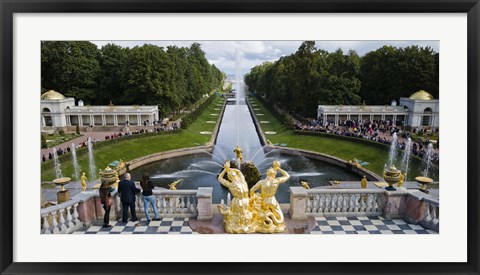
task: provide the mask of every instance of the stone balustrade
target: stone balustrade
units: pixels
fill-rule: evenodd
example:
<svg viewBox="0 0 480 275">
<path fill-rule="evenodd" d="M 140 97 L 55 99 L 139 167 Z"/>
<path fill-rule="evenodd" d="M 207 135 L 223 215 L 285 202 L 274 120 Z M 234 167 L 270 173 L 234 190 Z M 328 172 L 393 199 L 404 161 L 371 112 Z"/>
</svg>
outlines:
<svg viewBox="0 0 480 275">
<path fill-rule="evenodd" d="M 291 204 L 290 213 L 296 217 L 300 217 L 304 219 L 308 216 L 377 216 L 382 214 L 382 209 L 385 199 L 383 190 L 359 189 L 345 189 L 341 190 L 335 189 L 305 189 L 302 187 L 291 187 Z M 304 203 L 304 214 L 296 211 L 291 207 L 299 204 L 301 199 L 303 201 L 302 208 Z"/>
<path fill-rule="evenodd" d="M 305 189 L 302 187 L 289 187 L 291 192 L 289 213 L 291 218 L 295 220 L 304 220 L 311 216 L 383 216 L 388 219 L 395 218 L 405 219 L 408 223 L 419 224 L 424 227 L 439 232 L 439 201 L 425 193 L 415 190 L 408 190 L 404 188 L 400 188 L 396 191 L 387 191 L 383 189 Z"/>
<path fill-rule="evenodd" d="M 197 194 L 197 190 L 153 190 L 153 194 L 156 199 L 156 204 L 158 211 L 160 217 L 196 217 L 198 213 L 197 207 L 198 203 Z M 137 195 L 136 206 L 136 210 L 139 217 L 145 217 L 144 205 L 144 201 L 142 195 Z M 153 209 L 149 204 L 148 210 L 153 218 Z M 120 200 L 118 197 L 117 202 L 120 206 Z"/>
<path fill-rule="evenodd" d="M 73 197 L 70 201 L 41 209 L 41 234 L 67 234 L 79 229 L 84 226 L 89 226 L 93 222 L 102 221 L 104 213 L 103 207 L 100 201 L 98 190 L 94 190 L 81 193 Z M 201 187 L 196 190 L 174 190 L 162 189 L 152 190 L 156 198 L 156 203 L 160 217 L 195 217 L 199 220 L 207 220 L 212 218 L 212 196 L 213 188 L 209 187 Z M 116 190 L 111 194 L 115 202 L 110 212 L 110 219 L 114 220 L 121 217 L 121 202 Z M 143 204 L 143 196 L 137 195 L 136 206 L 137 214 L 140 218 L 145 216 Z M 149 206 L 149 210 L 153 215 L 153 210 Z"/>
<path fill-rule="evenodd" d="M 41 209 L 41 234 L 64 234 L 71 233 L 79 228 L 83 227 L 83 223 L 79 219 L 79 214 L 77 208 L 80 202 L 77 200 L 70 200 L 70 201 L 57 205 Z"/>
<path fill-rule="evenodd" d="M 432 198 L 424 198 L 423 203 L 424 201 L 424 212 L 423 219 L 418 223 L 425 228 L 428 228 L 434 230 L 438 232 L 439 230 L 439 201 Z"/>
</svg>

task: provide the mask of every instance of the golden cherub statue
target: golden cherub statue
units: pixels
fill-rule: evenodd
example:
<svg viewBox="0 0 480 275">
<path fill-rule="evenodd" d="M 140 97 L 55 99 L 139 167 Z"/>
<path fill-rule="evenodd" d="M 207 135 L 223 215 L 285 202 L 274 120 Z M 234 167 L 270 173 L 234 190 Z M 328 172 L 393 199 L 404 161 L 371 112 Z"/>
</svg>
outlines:
<svg viewBox="0 0 480 275">
<path fill-rule="evenodd" d="M 86 191 L 87 185 L 87 177 L 85 176 L 85 172 L 83 172 L 81 177 L 80 180 L 81 178 L 82 191 Z"/>
<path fill-rule="evenodd" d="M 366 176 L 364 175 L 361 181 L 361 185 L 362 189 L 366 189 L 367 187 L 368 182 L 367 181 Z"/>
<path fill-rule="evenodd" d="M 397 184 L 397 187 L 402 187 L 403 185 L 403 183 L 405 179 L 405 174 L 401 173 L 400 176 L 400 178 Z"/>
<path fill-rule="evenodd" d="M 237 145 L 233 152 L 236 154 L 237 159 L 241 160 L 240 161 L 240 163 L 243 163 L 243 153 L 240 147 Z"/>
<path fill-rule="evenodd" d="M 301 181 L 302 188 L 303 187 L 306 189 L 310 189 L 310 187 L 308 183 L 309 182 Z"/>
<path fill-rule="evenodd" d="M 173 182 L 169 184 L 168 185 L 170 190 L 177 190 L 176 187 L 176 185 L 182 181 L 184 179 L 180 179 L 178 180 Z"/>
</svg>

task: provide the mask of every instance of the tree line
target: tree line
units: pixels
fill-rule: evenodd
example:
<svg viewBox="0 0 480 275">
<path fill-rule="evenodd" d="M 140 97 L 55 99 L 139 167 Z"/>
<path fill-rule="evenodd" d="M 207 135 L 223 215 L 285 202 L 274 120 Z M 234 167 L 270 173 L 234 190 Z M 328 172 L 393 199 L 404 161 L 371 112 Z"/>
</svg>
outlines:
<svg viewBox="0 0 480 275">
<path fill-rule="evenodd" d="M 295 53 L 285 56 L 274 62 L 267 62 L 252 68 L 250 72 L 246 74 L 244 80 L 250 91 L 253 92 L 290 113 L 294 113 L 309 117 L 316 117 L 317 105 L 355 105 L 364 104 L 379 105 L 390 104 L 391 100 L 409 96 L 419 90 L 426 90 L 432 94 L 434 98 L 438 98 L 439 90 L 439 55 L 430 47 L 407 46 L 403 48 L 399 47 L 385 46 L 370 52 L 361 57 L 356 52 L 352 50 L 345 54 L 341 49 L 331 53 L 321 49 L 316 49 L 314 41 L 304 41 Z"/>
<path fill-rule="evenodd" d="M 99 49 L 93 43 L 86 41 L 42 41 L 41 46 L 41 61 L 42 93 L 51 89 L 55 90 L 69 97 L 83 100 L 85 104 L 96 105 L 105 105 L 111 102 L 116 105 L 158 105 L 161 117 L 189 106 L 201 99 L 203 95 L 223 86 L 225 74 L 213 65 L 209 64 L 199 43 L 194 43 L 189 47 L 169 46 L 165 48 L 147 44 L 131 48 L 108 44 Z"/>
</svg>

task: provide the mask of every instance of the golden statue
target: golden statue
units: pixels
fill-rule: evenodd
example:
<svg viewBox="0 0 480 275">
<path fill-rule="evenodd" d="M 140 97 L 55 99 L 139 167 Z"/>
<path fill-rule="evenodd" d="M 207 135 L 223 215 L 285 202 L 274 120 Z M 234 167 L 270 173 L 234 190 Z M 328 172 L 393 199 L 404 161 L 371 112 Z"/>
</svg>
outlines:
<svg viewBox="0 0 480 275">
<path fill-rule="evenodd" d="M 256 219 L 258 224 L 258 228 L 256 228 L 256 232 L 267 233 L 276 233 L 283 232 L 286 228 L 284 222 L 284 217 L 279 204 L 275 197 L 279 185 L 287 181 L 291 177 L 287 172 L 280 168 L 280 163 L 277 161 L 273 161 L 273 166 L 267 170 L 267 176 L 265 180 L 258 181 L 250 190 L 250 197 L 253 203 L 253 207 L 256 211 Z M 276 177 L 277 172 L 279 172 L 283 175 L 280 177 Z M 261 190 L 260 194 L 254 192 L 259 189 Z"/>
<path fill-rule="evenodd" d="M 397 187 L 402 187 L 403 185 L 403 183 L 405 179 L 405 174 L 402 174 L 401 172 L 400 177 L 400 178 L 397 184 Z"/>
<path fill-rule="evenodd" d="M 168 183 L 169 189 L 170 190 L 177 190 L 176 187 L 176 185 L 182 181 L 184 179 L 180 179 L 180 180 L 175 181 L 169 184 Z"/>
<path fill-rule="evenodd" d="M 83 172 L 81 178 L 82 191 L 86 191 L 87 185 L 87 177 L 85 176 L 85 172 Z"/>
<path fill-rule="evenodd" d="M 237 159 L 241 160 L 240 161 L 240 163 L 243 163 L 243 153 L 240 147 L 237 145 L 233 152 L 236 154 Z"/>
<path fill-rule="evenodd" d="M 220 213 L 224 215 L 223 223 L 225 231 L 228 233 L 251 233 L 255 232 L 255 227 L 252 223 L 253 214 L 249 207 L 248 186 L 243 175 L 239 169 L 230 168 L 230 162 L 228 161 L 224 164 L 224 168 L 218 177 L 218 181 L 223 185 L 228 188 L 233 197 L 233 198 L 228 206 L 224 205 L 218 205 Z M 228 180 L 223 179 L 225 174 L 227 174 Z"/>
<path fill-rule="evenodd" d="M 366 189 L 367 187 L 368 182 L 365 175 L 364 175 L 361 181 L 361 187 L 362 189 Z"/>
<path fill-rule="evenodd" d="M 349 165 L 350 163 L 351 165 L 359 168 L 363 166 L 358 162 L 359 161 L 355 158 L 353 159 L 348 161 Z"/>
<path fill-rule="evenodd" d="M 301 185 L 306 189 L 310 189 L 310 187 L 308 183 L 309 182 L 301 181 Z"/>
</svg>

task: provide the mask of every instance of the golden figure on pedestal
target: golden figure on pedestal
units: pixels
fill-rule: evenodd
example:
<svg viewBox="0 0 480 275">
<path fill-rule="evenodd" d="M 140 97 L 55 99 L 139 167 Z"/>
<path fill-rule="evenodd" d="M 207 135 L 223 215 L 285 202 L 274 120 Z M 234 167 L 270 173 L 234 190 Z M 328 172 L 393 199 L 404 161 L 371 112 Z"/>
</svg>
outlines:
<svg viewBox="0 0 480 275">
<path fill-rule="evenodd" d="M 226 232 L 231 233 L 251 233 L 255 232 L 254 227 L 252 227 L 252 220 L 253 214 L 249 208 L 249 198 L 248 187 L 244 177 L 240 170 L 232 168 L 230 168 L 230 162 L 227 161 L 224 166 L 224 170 L 218 175 L 218 181 L 223 185 L 228 188 L 233 197 L 233 198 L 228 206 L 222 205 L 218 205 L 220 213 L 224 215 L 224 227 Z M 227 174 L 228 180 L 223 179 L 225 174 Z"/>
<path fill-rule="evenodd" d="M 170 190 L 177 190 L 176 187 L 176 185 L 182 181 L 184 179 L 180 179 L 178 180 L 173 182 L 169 184 L 168 183 L 169 189 Z"/>
<path fill-rule="evenodd" d="M 284 222 L 284 217 L 279 204 L 275 197 L 279 185 L 287 181 L 291 177 L 287 172 L 280 168 L 280 165 L 278 161 L 274 161 L 273 166 L 267 170 L 267 176 L 265 180 L 261 180 L 250 189 L 250 198 L 253 202 L 253 209 L 256 215 L 256 221 L 258 225 L 255 232 L 266 233 L 276 233 L 283 232 L 286 228 Z M 276 177 L 277 171 L 281 173 L 282 177 Z M 260 194 L 254 192 L 260 188 Z"/>
<path fill-rule="evenodd" d="M 310 187 L 309 183 L 305 181 L 301 181 L 300 184 L 301 182 L 302 187 L 306 189 L 310 189 Z"/>
<path fill-rule="evenodd" d="M 241 171 L 230 167 L 230 162 L 226 161 L 224 168 L 218 177 L 218 181 L 223 185 L 228 188 L 233 197 L 229 205 L 222 204 L 218 206 L 220 213 L 224 215 L 223 221 L 225 232 L 230 233 L 276 233 L 283 232 L 286 228 L 284 222 L 284 217 L 279 204 L 275 197 L 279 185 L 287 181 L 290 177 L 288 173 L 280 168 L 280 164 L 277 160 L 273 162 L 273 166 L 267 170 L 267 175 L 266 179 L 258 181 L 249 191 L 247 183 L 244 176 Z M 282 177 L 276 177 L 277 172 L 281 173 Z M 227 175 L 228 180 L 223 177 Z M 256 193 L 257 189 L 261 192 Z"/>
<path fill-rule="evenodd" d="M 87 185 L 87 177 L 85 176 L 85 172 L 83 172 L 81 178 L 82 191 L 86 191 Z"/>
<path fill-rule="evenodd" d="M 237 159 L 239 159 L 240 163 L 243 163 L 243 153 L 240 147 L 237 145 L 233 152 L 236 154 Z"/>
</svg>

